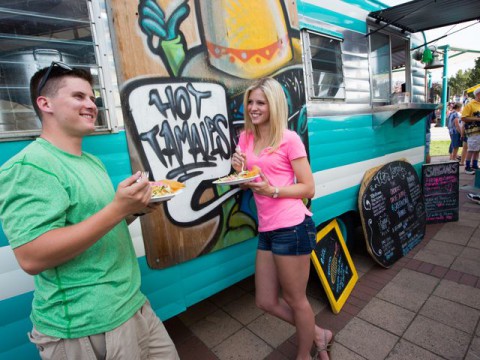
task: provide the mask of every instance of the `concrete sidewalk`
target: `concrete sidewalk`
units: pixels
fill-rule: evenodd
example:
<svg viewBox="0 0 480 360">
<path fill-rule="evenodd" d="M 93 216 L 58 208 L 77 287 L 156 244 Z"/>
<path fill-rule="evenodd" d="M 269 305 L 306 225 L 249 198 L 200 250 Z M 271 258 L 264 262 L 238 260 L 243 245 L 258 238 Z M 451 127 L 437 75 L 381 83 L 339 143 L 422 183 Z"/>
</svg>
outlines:
<svg viewBox="0 0 480 360">
<path fill-rule="evenodd" d="M 449 131 L 447 127 L 438 127 L 432 124 L 431 129 L 431 141 L 448 141 L 452 140 L 450 138 Z"/>
<path fill-rule="evenodd" d="M 464 174 L 461 167 L 460 174 L 460 221 L 428 226 L 425 239 L 408 254 L 389 269 L 381 268 L 361 246 L 353 252 L 352 257 L 360 278 L 339 315 L 333 315 L 317 274 L 312 271 L 308 288 L 308 292 L 316 317 L 317 325 L 335 330 L 336 336 L 331 358 L 339 360 L 360 359 L 456 359 L 479 360 L 480 354 L 480 206 L 465 198 L 468 192 L 480 192 L 473 186 L 474 176 Z M 257 309 L 254 302 L 254 281 L 252 276 L 243 281 L 197 304 L 178 316 L 168 320 L 165 324 L 177 347 L 182 360 L 234 359 L 245 360 L 267 359 L 276 360 L 295 359 L 296 347 L 295 328 Z M 446 157 L 437 157 L 432 162 L 445 161 Z M 363 237 L 357 241 L 364 243 Z"/>
</svg>

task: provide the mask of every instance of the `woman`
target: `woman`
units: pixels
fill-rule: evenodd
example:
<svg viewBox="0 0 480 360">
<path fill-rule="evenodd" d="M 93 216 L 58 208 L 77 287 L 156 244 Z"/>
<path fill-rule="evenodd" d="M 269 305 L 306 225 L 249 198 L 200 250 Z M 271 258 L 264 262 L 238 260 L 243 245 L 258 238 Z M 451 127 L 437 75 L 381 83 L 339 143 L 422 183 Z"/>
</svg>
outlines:
<svg viewBox="0 0 480 360">
<path fill-rule="evenodd" d="M 461 160 L 457 159 L 458 149 L 462 146 L 461 131 L 461 115 L 462 103 L 458 103 L 453 104 L 452 110 L 448 118 L 448 125 L 451 141 L 449 149 L 450 156 L 450 160 Z"/>
<path fill-rule="evenodd" d="M 314 194 L 314 184 L 312 172 L 308 162 L 305 147 L 296 133 L 287 129 L 288 108 L 285 96 L 280 84 L 272 78 L 265 78 L 256 82 L 245 91 L 244 102 L 245 130 L 241 133 L 236 151 L 232 157 L 232 166 L 239 173 L 244 163 L 249 170 L 255 165 L 261 169 L 260 178 L 241 186 L 252 190 L 257 207 L 259 226 L 259 241 L 256 260 L 256 302 L 258 307 L 296 327 L 298 339 L 297 360 L 310 359 L 311 346 L 314 342 L 317 349 L 314 359 L 329 359 L 328 349 L 333 341 L 333 333 L 315 325 L 314 314 L 306 295 L 306 289 L 310 268 L 310 254 L 316 243 L 315 226 L 311 218 L 312 213 L 304 206 L 302 198 L 312 198 Z"/>
</svg>

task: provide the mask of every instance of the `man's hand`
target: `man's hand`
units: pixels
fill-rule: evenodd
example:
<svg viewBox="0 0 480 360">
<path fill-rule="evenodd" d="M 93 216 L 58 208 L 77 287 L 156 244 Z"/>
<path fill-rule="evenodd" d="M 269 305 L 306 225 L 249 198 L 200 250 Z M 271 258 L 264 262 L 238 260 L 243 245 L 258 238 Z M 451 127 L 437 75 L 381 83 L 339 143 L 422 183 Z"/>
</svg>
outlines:
<svg viewBox="0 0 480 360">
<path fill-rule="evenodd" d="M 152 212 L 156 207 L 149 203 L 151 196 L 151 187 L 147 178 L 141 178 L 141 172 L 137 172 L 137 173 L 126 179 L 119 184 L 112 204 L 123 217 L 136 213 Z"/>
</svg>

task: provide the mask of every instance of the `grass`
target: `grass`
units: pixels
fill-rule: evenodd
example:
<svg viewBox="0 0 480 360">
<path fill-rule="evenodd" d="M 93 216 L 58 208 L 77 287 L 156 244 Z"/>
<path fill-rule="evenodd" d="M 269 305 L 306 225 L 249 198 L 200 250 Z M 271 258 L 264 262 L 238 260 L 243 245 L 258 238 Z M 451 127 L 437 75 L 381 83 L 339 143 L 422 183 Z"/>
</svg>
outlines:
<svg viewBox="0 0 480 360">
<path fill-rule="evenodd" d="M 450 144 L 450 140 L 447 140 L 443 141 L 432 141 L 430 145 L 430 155 L 433 156 L 448 156 L 449 154 L 448 150 Z M 459 148 L 458 155 L 461 155 L 462 151 L 462 148 Z"/>
</svg>

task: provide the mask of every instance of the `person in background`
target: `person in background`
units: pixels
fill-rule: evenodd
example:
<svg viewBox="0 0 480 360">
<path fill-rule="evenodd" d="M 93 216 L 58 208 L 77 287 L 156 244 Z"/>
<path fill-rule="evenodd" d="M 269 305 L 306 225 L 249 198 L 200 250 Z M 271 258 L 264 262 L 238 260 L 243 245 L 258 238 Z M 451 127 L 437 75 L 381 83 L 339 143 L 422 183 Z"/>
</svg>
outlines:
<svg viewBox="0 0 480 360">
<path fill-rule="evenodd" d="M 435 110 L 433 111 L 427 115 L 426 120 L 426 135 L 425 148 L 425 161 L 427 164 L 431 162 L 430 152 L 431 134 L 431 127 L 432 123 L 436 123 L 436 112 Z"/>
<path fill-rule="evenodd" d="M 454 103 L 450 102 L 447 105 L 446 112 L 446 116 L 445 114 L 446 119 L 449 119 L 451 113 L 453 108 Z"/>
<path fill-rule="evenodd" d="M 246 90 L 244 97 L 245 121 L 245 129 L 240 135 L 237 149 L 232 157 L 232 166 L 237 172 L 241 170 L 244 163 L 249 170 L 254 166 L 260 167 L 260 178 L 242 186 L 252 190 L 257 208 L 259 237 L 255 275 L 257 306 L 271 314 L 295 326 L 298 340 L 297 360 L 310 359 L 310 350 L 314 343 L 316 347 L 315 359 L 329 359 L 328 351 L 333 340 L 333 333 L 316 325 L 313 311 L 306 295 L 306 290 L 310 269 L 310 255 L 316 244 L 316 230 L 310 212 L 303 202 L 302 198 L 312 198 L 315 190 L 314 182 L 305 147 L 297 133 L 287 129 L 288 109 L 285 95 L 280 84 L 272 78 L 265 78 L 257 81 Z"/>
<path fill-rule="evenodd" d="M 466 157 L 468 153 L 468 142 L 467 137 L 465 131 L 465 123 L 462 121 L 460 121 L 461 125 L 461 135 L 462 147 L 462 151 L 459 166 L 464 166 L 465 164 Z"/>
<path fill-rule="evenodd" d="M 456 103 L 452 106 L 452 110 L 448 118 L 448 125 L 451 141 L 449 150 L 450 156 L 450 160 L 458 160 L 457 158 L 458 150 L 462 145 L 461 135 L 462 131 L 461 116 L 462 103 Z"/>
<path fill-rule="evenodd" d="M 470 100 L 470 99 L 467 92 L 465 90 L 463 97 L 463 106 L 465 106 Z"/>
<path fill-rule="evenodd" d="M 462 121 L 465 125 L 465 132 L 467 136 L 468 148 L 468 152 L 465 164 L 465 173 L 470 174 L 475 174 L 475 170 L 478 169 L 478 158 L 480 150 L 480 87 L 474 91 L 474 99 L 468 102 L 463 109 L 462 114 Z"/>
<path fill-rule="evenodd" d="M 435 121 L 434 121 L 436 125 L 434 126 L 437 127 L 441 127 L 441 109 L 443 108 L 443 104 L 439 104 L 437 109 L 435 111 Z"/>
<path fill-rule="evenodd" d="M 116 193 L 104 166 L 98 158 L 81 150 L 83 139 L 94 132 L 98 112 L 92 87 L 93 81 L 90 72 L 53 61 L 51 66 L 37 71 L 30 80 L 30 93 L 34 108 L 42 123 L 42 135 L 0 167 L 0 218 L 3 228 L 21 268 L 34 277 L 35 286 L 31 317 L 33 328 L 29 336 L 38 349 L 42 359 L 179 359 L 177 351 L 165 328 L 140 290 L 140 271 L 126 220 L 132 221 L 136 213 L 153 211 L 156 206 L 150 205 L 151 191 L 149 181 L 138 172 L 120 183 Z"/>
</svg>

